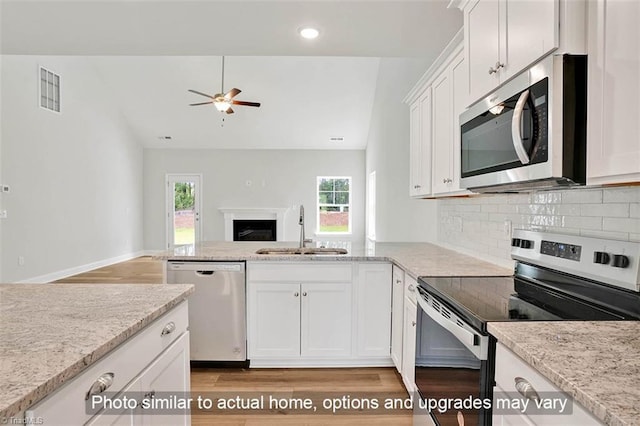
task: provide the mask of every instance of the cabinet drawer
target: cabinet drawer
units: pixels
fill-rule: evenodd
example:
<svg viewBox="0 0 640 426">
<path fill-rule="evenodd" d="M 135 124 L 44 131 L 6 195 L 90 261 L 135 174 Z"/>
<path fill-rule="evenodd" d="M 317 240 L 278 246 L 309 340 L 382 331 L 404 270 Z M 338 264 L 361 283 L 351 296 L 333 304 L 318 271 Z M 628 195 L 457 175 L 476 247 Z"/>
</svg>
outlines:
<svg viewBox="0 0 640 426">
<path fill-rule="evenodd" d="M 159 318 L 84 371 L 25 412 L 27 418 L 43 417 L 48 425 L 84 424 L 93 415 L 85 410 L 85 399 L 90 388 L 98 379 L 108 373 L 113 374 L 112 383 L 108 388 L 107 392 L 117 392 L 125 388 L 128 383 L 160 354 L 168 346 L 187 330 L 188 322 L 188 313 L 187 302 L 184 302 Z M 172 322 L 173 326 L 166 327 Z"/>
<path fill-rule="evenodd" d="M 498 413 L 494 412 L 494 424 L 501 425 L 522 424 L 558 426 L 575 425 L 602 425 L 599 421 L 583 407 L 567 394 L 561 395 L 562 391 L 536 370 L 502 344 L 497 344 L 496 349 L 495 379 L 496 385 L 495 393 L 496 397 L 514 398 L 520 396 L 515 386 L 516 376 L 529 382 L 541 398 L 568 397 L 572 408 L 572 413 L 559 415 L 539 414 L 525 414 L 515 411 L 511 414 Z"/>
<path fill-rule="evenodd" d="M 261 263 L 255 262 L 251 262 L 247 264 L 248 281 L 277 282 L 352 282 L 352 263 L 348 262 L 341 263 L 327 262 L 291 262 L 287 263 L 283 262 L 265 262 Z"/>
<path fill-rule="evenodd" d="M 404 284 L 405 273 L 404 270 L 399 267 L 395 265 L 393 265 L 392 270 L 392 277 L 394 288 L 396 284 Z"/>
</svg>

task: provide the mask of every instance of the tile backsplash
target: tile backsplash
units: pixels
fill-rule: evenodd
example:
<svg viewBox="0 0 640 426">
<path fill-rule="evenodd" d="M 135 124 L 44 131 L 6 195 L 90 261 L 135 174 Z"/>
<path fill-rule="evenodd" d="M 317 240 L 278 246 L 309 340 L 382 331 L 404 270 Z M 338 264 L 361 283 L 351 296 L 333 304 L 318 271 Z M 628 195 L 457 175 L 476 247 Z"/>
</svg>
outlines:
<svg viewBox="0 0 640 426">
<path fill-rule="evenodd" d="M 509 228 L 516 228 L 624 240 L 640 241 L 640 186 L 577 189 L 519 194 L 492 194 L 476 195 L 468 197 L 440 199 L 438 203 L 438 241 L 445 245 L 475 253 L 480 257 L 504 261 L 509 259 L 510 245 Z"/>
</svg>

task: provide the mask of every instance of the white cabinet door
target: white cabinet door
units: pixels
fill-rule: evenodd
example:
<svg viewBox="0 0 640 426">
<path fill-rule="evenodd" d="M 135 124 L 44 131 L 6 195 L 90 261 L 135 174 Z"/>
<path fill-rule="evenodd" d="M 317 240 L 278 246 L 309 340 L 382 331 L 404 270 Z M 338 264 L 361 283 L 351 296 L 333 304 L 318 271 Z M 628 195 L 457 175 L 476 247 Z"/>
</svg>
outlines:
<svg viewBox="0 0 640 426">
<path fill-rule="evenodd" d="M 300 355 L 300 285 L 289 283 L 259 283 L 249 286 L 248 297 L 249 326 L 248 331 L 248 357 L 271 357 L 275 358 L 290 357 L 296 357 Z"/>
<path fill-rule="evenodd" d="M 519 73 L 545 55 L 559 46 L 559 0 L 506 0 L 506 21 L 503 25 L 503 32 L 502 41 L 505 45 L 505 52 L 500 54 L 500 60 L 504 65 L 499 71 L 501 82 L 503 82 Z"/>
<path fill-rule="evenodd" d="M 415 360 L 416 338 L 416 329 L 417 309 L 416 302 L 407 297 L 405 298 L 404 323 L 403 350 L 402 376 L 405 387 L 410 394 L 415 390 Z"/>
<path fill-rule="evenodd" d="M 350 283 L 302 283 L 301 288 L 301 342 L 300 353 L 302 357 L 326 357 L 349 356 L 351 352 L 351 316 L 352 310 L 351 287 Z"/>
<path fill-rule="evenodd" d="M 600 184 L 634 182 L 640 181 L 640 101 L 640 25 L 640 1 L 605 0 L 589 1 L 588 53 L 589 57 L 588 66 L 589 85 L 588 90 L 588 159 L 587 174 L 588 184 Z"/>
<path fill-rule="evenodd" d="M 357 352 L 358 356 L 367 357 L 389 357 L 391 340 L 391 284 L 392 272 L 390 263 L 358 263 L 357 301 L 357 318 L 358 323 Z"/>
<path fill-rule="evenodd" d="M 473 102 L 500 84 L 499 72 L 490 72 L 500 60 L 499 53 L 499 0 L 475 0 L 464 10 L 465 44 L 469 74 L 469 103 Z"/>
<path fill-rule="evenodd" d="M 176 395 L 180 397 L 188 398 L 187 394 L 190 390 L 190 371 L 189 334 L 187 331 L 178 339 L 141 374 L 140 385 L 144 395 L 155 395 L 160 398 L 165 398 L 169 395 Z M 158 409 L 146 415 L 143 409 L 142 424 L 147 425 L 190 425 L 190 410 L 185 409 L 175 413 L 163 413 L 163 409 Z"/>
<path fill-rule="evenodd" d="M 435 80 L 432 86 L 433 100 L 433 165 L 432 188 L 434 194 L 445 193 L 450 191 L 451 175 L 451 164 L 453 145 L 453 117 L 452 94 L 450 70 L 446 69 L 440 77 Z"/>
<path fill-rule="evenodd" d="M 398 372 L 402 373 L 403 332 L 404 318 L 404 271 L 398 267 L 394 265 L 392 276 L 392 303 L 391 336 L 391 357 Z"/>
<path fill-rule="evenodd" d="M 431 141 L 432 136 L 431 117 L 431 88 L 427 88 L 423 94 L 410 106 L 410 195 L 415 197 L 428 196 L 431 194 Z"/>
<path fill-rule="evenodd" d="M 559 0 L 476 0 L 465 7 L 464 14 L 466 57 L 468 61 L 469 83 L 469 96 L 467 104 L 473 103 L 559 46 Z M 571 18 L 567 18 L 568 24 Z"/>
</svg>

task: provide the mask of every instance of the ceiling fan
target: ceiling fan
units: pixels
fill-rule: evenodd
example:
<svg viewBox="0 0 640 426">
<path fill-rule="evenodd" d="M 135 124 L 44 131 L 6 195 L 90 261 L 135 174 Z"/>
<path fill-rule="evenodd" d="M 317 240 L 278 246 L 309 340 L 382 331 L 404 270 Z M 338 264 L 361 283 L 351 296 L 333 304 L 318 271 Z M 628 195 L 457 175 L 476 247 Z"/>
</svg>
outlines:
<svg viewBox="0 0 640 426">
<path fill-rule="evenodd" d="M 190 89 L 188 91 L 211 99 L 210 101 L 190 104 L 190 106 L 195 106 L 213 104 L 218 111 L 230 114 L 234 113 L 234 112 L 230 105 L 238 105 L 245 106 L 260 107 L 261 104 L 257 102 L 253 102 L 234 100 L 233 98 L 239 94 L 242 91 L 234 87 L 226 93 L 224 93 L 224 63 L 225 57 L 222 55 L 222 71 L 221 92 L 214 95 L 211 95 Z"/>
</svg>

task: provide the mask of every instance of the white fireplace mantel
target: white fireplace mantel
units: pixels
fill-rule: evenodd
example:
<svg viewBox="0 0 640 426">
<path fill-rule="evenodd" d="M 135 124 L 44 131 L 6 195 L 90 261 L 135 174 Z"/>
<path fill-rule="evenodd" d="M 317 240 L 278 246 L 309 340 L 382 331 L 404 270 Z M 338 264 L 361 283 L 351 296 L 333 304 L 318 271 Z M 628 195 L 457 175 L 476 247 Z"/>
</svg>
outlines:
<svg viewBox="0 0 640 426">
<path fill-rule="evenodd" d="M 233 241 L 233 220 L 276 220 L 276 237 L 277 241 L 284 241 L 284 217 L 289 208 L 219 208 L 218 210 L 224 215 L 225 225 L 225 241 Z"/>
</svg>

